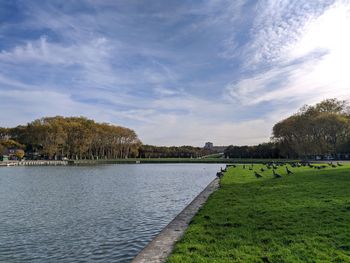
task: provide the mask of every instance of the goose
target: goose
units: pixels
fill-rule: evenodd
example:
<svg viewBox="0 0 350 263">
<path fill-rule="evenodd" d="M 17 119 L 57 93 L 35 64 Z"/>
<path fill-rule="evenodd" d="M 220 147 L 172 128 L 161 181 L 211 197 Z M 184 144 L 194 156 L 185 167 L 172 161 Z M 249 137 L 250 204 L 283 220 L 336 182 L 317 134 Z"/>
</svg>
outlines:
<svg viewBox="0 0 350 263">
<path fill-rule="evenodd" d="M 287 168 L 289 167 L 286 167 L 286 171 L 288 175 L 293 174 L 293 172 L 292 171 Z"/>
<path fill-rule="evenodd" d="M 222 172 L 217 172 L 216 175 L 219 179 L 220 178 L 224 175 Z"/>
<path fill-rule="evenodd" d="M 261 178 L 263 176 L 255 171 L 254 172 L 254 176 L 255 174 L 256 178 Z"/>
<path fill-rule="evenodd" d="M 274 171 L 276 170 L 273 170 L 273 174 L 275 178 L 281 178 L 281 174 L 280 176 L 279 174 Z"/>
</svg>

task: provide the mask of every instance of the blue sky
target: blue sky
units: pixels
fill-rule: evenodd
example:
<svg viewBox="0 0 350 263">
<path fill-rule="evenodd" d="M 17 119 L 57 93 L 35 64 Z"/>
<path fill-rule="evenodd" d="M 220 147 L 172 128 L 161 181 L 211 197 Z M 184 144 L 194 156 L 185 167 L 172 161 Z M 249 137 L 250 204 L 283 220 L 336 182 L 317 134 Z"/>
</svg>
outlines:
<svg viewBox="0 0 350 263">
<path fill-rule="evenodd" d="M 128 127 L 134 129 L 144 143 L 160 145 L 203 145 L 206 140 L 218 145 L 238 144 L 254 144 L 268 140 L 274 123 L 297 111 L 300 106 L 335 97 L 345 99 L 350 98 L 350 1 L 304 0 L 227 1 L 223 0 L 193 1 L 143 1 L 83 0 L 48 1 L 30 0 L 0 0 L 0 125 L 9 127 L 25 123 L 44 116 L 85 116 L 100 122 L 107 122 Z"/>
</svg>

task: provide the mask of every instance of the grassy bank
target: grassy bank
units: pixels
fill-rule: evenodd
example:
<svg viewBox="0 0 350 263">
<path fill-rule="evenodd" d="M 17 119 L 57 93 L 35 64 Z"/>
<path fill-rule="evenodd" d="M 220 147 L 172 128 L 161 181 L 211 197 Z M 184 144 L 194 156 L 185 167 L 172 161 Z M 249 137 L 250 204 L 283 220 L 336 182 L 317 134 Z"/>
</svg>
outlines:
<svg viewBox="0 0 350 263">
<path fill-rule="evenodd" d="M 183 239 L 177 243 L 172 255 L 168 259 L 167 263 L 182 262 L 350 262 L 350 165 L 320 170 L 308 167 L 290 168 L 295 174 L 287 176 L 285 167 L 280 167 L 276 170 L 282 177 L 274 180 L 271 169 L 261 173 L 263 177 L 258 179 L 254 176 L 253 172 L 240 166 L 236 168 L 230 168 L 221 181 L 221 188 L 213 194 L 192 221 Z M 254 170 L 258 171 L 263 165 L 255 165 Z"/>
</svg>

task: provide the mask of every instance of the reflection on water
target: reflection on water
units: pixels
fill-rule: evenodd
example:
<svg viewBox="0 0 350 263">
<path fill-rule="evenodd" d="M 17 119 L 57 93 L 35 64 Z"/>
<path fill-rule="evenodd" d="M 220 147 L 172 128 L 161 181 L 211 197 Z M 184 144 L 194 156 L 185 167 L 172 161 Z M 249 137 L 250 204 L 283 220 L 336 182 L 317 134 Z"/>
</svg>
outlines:
<svg viewBox="0 0 350 263">
<path fill-rule="evenodd" d="M 140 164 L 138 165 L 112 165 L 77 167 L 18 167 L 0 168 L 0 262 L 128 262 L 201 191 L 213 180 L 220 164 Z"/>
</svg>

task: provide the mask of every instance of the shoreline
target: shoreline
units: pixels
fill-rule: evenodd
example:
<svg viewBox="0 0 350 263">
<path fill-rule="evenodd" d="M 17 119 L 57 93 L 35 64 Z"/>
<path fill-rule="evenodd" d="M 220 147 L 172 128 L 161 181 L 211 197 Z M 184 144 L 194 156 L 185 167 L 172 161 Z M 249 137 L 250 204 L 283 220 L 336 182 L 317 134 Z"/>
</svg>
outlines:
<svg viewBox="0 0 350 263">
<path fill-rule="evenodd" d="M 281 162 L 286 163 L 295 162 L 299 162 L 302 160 L 288 159 L 242 159 L 234 158 L 236 159 L 212 158 L 203 158 L 205 159 L 195 158 L 192 159 L 188 158 L 155 158 L 151 159 L 145 158 L 140 159 L 138 158 L 131 158 L 127 159 L 111 159 L 89 160 L 33 160 L 11 161 L 0 161 L 0 167 L 19 166 L 67 166 L 92 165 L 115 164 L 253 164 L 261 164 L 267 162 Z M 346 163 L 350 163 L 350 160 L 322 160 L 318 161 L 314 160 L 304 160 L 304 161 L 312 163 L 339 162 Z"/>
<path fill-rule="evenodd" d="M 155 158 L 151 159 L 145 158 L 130 158 L 128 159 L 111 159 L 89 160 L 33 160 L 11 161 L 0 161 L 0 167 L 13 166 L 46 166 L 69 165 L 89 165 L 112 164 L 163 164 L 181 163 L 196 164 L 204 163 L 223 164 L 234 164 L 232 163 L 241 164 L 257 163 L 272 162 L 295 162 L 300 160 L 284 159 L 241 159 L 237 158 L 233 159 L 217 158 L 202 158 L 204 159 L 196 158 Z"/>
<path fill-rule="evenodd" d="M 215 178 L 214 180 L 210 182 L 206 188 L 194 198 L 192 202 L 183 209 L 159 234 L 155 236 L 151 242 L 147 244 L 131 262 L 134 263 L 147 263 L 145 262 L 160 263 L 165 262 L 167 258 L 171 253 L 174 247 L 176 242 L 180 240 L 188 227 L 191 220 L 197 213 L 206 201 L 211 194 L 218 189 L 219 185 L 219 178 Z"/>
</svg>

